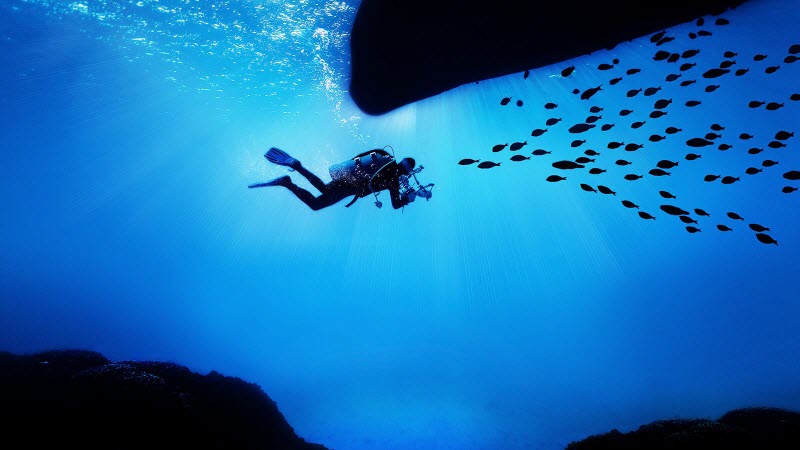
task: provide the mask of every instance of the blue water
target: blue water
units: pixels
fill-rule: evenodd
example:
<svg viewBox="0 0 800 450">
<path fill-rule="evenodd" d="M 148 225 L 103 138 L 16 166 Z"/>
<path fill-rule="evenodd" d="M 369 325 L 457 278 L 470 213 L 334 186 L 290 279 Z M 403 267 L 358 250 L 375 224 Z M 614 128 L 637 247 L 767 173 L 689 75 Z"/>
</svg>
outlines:
<svg viewBox="0 0 800 450">
<path fill-rule="evenodd" d="M 5 0 L 0 8 L 0 349 L 18 352 L 74 347 L 96 350 L 111 358 L 172 360 L 203 373 L 214 370 L 258 383 L 272 397 L 300 437 L 338 449 L 559 449 L 571 441 L 614 428 L 626 431 L 653 420 L 674 417 L 715 417 L 732 408 L 754 405 L 800 408 L 800 299 L 797 294 L 800 193 L 782 194 L 784 171 L 800 169 L 800 136 L 779 150 L 766 147 L 777 130 L 800 131 L 800 104 L 787 98 L 800 90 L 800 63 L 783 64 L 788 47 L 799 41 L 800 4 L 791 0 L 754 0 L 727 15 L 730 26 L 705 25 L 714 36 L 690 41 L 691 22 L 669 30 L 678 39 L 662 47 L 670 52 L 699 47 L 698 65 L 670 84 L 663 77 L 678 65 L 651 61 L 656 48 L 646 37 L 558 65 L 471 84 L 378 117 L 362 115 L 347 96 L 349 30 L 359 2 L 316 1 L 270 2 L 96 1 Z M 280 188 L 248 190 L 245 186 L 287 173 L 262 158 L 267 147 L 282 147 L 327 180 L 327 167 L 367 149 L 387 146 L 425 166 L 420 181 L 436 183 L 430 203 L 419 200 L 402 211 L 375 207 L 371 198 L 314 212 Z M 555 159 L 572 159 L 593 147 L 605 174 L 569 173 L 565 182 L 545 183 Z M 579 150 L 570 148 L 567 127 L 588 117 L 590 104 L 604 107 L 602 123 L 616 123 L 611 131 L 590 130 Z M 684 161 L 686 138 L 703 136 L 713 122 L 725 126 L 722 139 L 732 150 L 700 149 L 701 160 Z M 709 211 L 694 235 L 657 207 L 666 203 Z M 518 163 L 490 150 L 494 144 L 528 140 L 524 153 L 542 147 L 554 153 Z M 699 74 L 722 61 L 725 50 L 737 51 L 735 68 L 750 67 L 750 73 L 706 82 Z M 668 178 L 645 174 L 664 158 L 681 161 Z M 768 226 L 779 246 L 758 243 L 748 223 Z M 674 98 L 665 118 L 646 118 L 656 98 Z M 464 157 L 503 162 L 489 171 L 455 164 Z M 609 140 L 645 143 L 637 153 L 604 149 Z M 617 197 L 581 191 L 578 183 L 605 184 L 618 192 Z M 733 186 L 701 181 L 707 173 L 742 176 Z M 627 89 L 665 86 L 658 96 L 625 98 Z M 646 222 L 619 202 L 631 199 L 658 219 Z M 779 111 L 747 108 L 750 99 L 785 103 Z M 529 135 L 551 116 L 564 119 L 538 139 Z M 684 131 L 656 144 L 646 140 L 671 125 Z M 766 158 L 780 163 L 752 177 L 742 173 Z M 586 102 L 571 93 L 601 84 L 605 89 Z M 622 63 L 607 73 L 594 68 L 617 57 Z M 525 100 L 523 107 L 499 105 L 504 96 Z M 630 172 L 647 175 L 635 183 L 621 179 Z M 569 79 L 558 75 L 569 64 L 578 67 Z M 657 195 L 663 188 L 678 197 L 667 202 Z M 621 157 L 635 162 L 625 169 L 612 164 Z M 741 214 L 744 224 L 724 217 L 729 210 Z M 782 66 L 772 76 L 762 72 L 769 64 Z M 637 131 L 628 126 L 636 119 L 649 122 Z M 691 77 L 699 83 L 681 88 L 676 83 Z M 702 91 L 711 82 L 722 86 L 712 94 Z M 682 106 L 690 98 L 703 101 L 697 108 Z M 715 224 L 729 224 L 735 231 L 720 233 Z M 626 77 L 616 87 L 607 85 L 612 76 Z M 636 111 L 626 118 L 616 114 L 623 107 Z M 748 155 L 749 147 L 764 147 L 763 154 Z M 769 55 L 765 62 L 753 62 L 756 52 Z M 629 67 L 642 68 L 641 74 L 624 76 Z M 750 142 L 738 139 L 742 131 L 756 136 Z"/>
</svg>

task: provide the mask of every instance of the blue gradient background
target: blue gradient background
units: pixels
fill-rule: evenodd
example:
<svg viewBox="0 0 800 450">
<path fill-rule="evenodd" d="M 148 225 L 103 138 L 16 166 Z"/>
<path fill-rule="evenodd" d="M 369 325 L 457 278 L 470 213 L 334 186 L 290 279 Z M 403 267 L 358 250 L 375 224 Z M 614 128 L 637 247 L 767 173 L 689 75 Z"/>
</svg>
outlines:
<svg viewBox="0 0 800 450">
<path fill-rule="evenodd" d="M 677 39 L 664 50 L 702 49 L 690 74 L 700 81 L 683 88 L 662 78 L 677 66 L 650 60 L 656 49 L 646 37 L 556 66 L 470 84 L 379 117 L 361 115 L 347 94 L 349 29 L 358 4 L 327 1 L 218 3 L 216 7 L 180 2 L 63 2 L 5 0 L 0 13 L 0 349 L 17 352 L 73 347 L 97 350 L 112 359 L 172 360 L 202 373 L 213 370 L 261 384 L 302 438 L 338 449 L 555 449 L 588 435 L 669 417 L 714 417 L 732 408 L 754 405 L 800 408 L 800 304 L 797 293 L 800 193 L 781 194 L 783 171 L 800 168 L 799 137 L 780 150 L 764 147 L 778 130 L 798 131 L 800 104 L 787 98 L 800 90 L 800 63 L 783 64 L 788 46 L 798 42 L 799 3 L 788 0 L 755 0 L 726 15 L 731 26 L 706 25 L 713 37 L 688 41 L 691 22 L 669 30 Z M 283 189 L 246 190 L 247 185 L 286 173 L 262 158 L 269 146 L 283 148 L 328 180 L 327 167 L 366 149 L 387 146 L 425 166 L 421 181 L 436 183 L 433 199 L 396 211 L 374 208 L 370 199 L 313 212 Z M 553 160 L 576 158 L 585 148 L 595 148 L 606 174 L 569 173 L 567 182 L 546 184 Z M 721 77 L 719 91 L 706 95 L 700 72 L 719 63 L 725 50 L 737 51 L 737 67 L 751 67 L 746 77 Z M 589 105 L 603 106 L 604 121 L 617 123 L 612 131 L 591 130 L 582 149 L 570 149 L 567 128 L 588 116 Z M 697 162 L 684 161 L 686 138 L 704 135 L 715 121 L 727 127 L 720 141 L 735 145 L 726 153 L 709 146 Z M 492 145 L 520 140 L 555 153 L 520 163 L 508 162 L 509 152 L 491 154 Z M 709 211 L 696 235 L 657 208 L 662 202 Z M 644 173 L 665 157 L 681 161 L 670 177 L 623 181 L 625 172 Z M 727 210 L 769 227 L 779 246 L 760 244 L 746 225 L 723 217 Z M 487 171 L 455 164 L 463 157 L 503 161 L 501 166 Z M 600 182 L 619 192 L 616 197 L 581 192 L 577 182 Z M 665 118 L 646 119 L 655 98 L 674 98 Z M 664 96 L 625 98 L 627 89 L 664 85 Z M 604 149 L 609 140 L 646 143 L 637 153 Z M 645 222 L 618 202 L 629 198 L 658 219 Z M 701 181 L 706 173 L 743 176 L 734 186 Z M 653 145 L 646 136 L 677 125 L 685 131 Z M 565 119 L 539 139 L 529 135 L 550 116 Z M 780 111 L 746 108 L 750 99 L 785 102 Z M 605 88 L 588 103 L 569 92 L 600 84 Z M 781 163 L 753 177 L 742 173 L 767 158 Z M 631 66 L 643 69 L 612 88 L 607 82 Z M 623 63 L 610 72 L 598 72 L 594 67 L 617 56 Z M 524 107 L 498 105 L 506 95 L 525 100 Z M 572 63 L 578 70 L 567 80 L 557 74 Z M 627 171 L 612 162 L 625 157 L 635 162 Z M 660 189 L 671 191 L 679 200 L 661 201 Z M 704 101 L 698 108 L 682 107 L 689 98 Z M 733 226 L 731 234 L 716 231 L 717 222 Z M 752 145 L 767 148 L 758 156 L 745 153 Z M 741 131 L 757 136 L 750 143 L 737 139 Z M 777 73 L 765 76 L 764 67 L 780 63 Z M 766 62 L 752 62 L 756 52 L 770 55 Z M 635 120 L 649 121 L 638 131 L 628 127 Z M 552 112 L 541 107 L 550 100 L 560 105 Z M 633 116 L 618 117 L 620 108 L 634 109 Z"/>
</svg>

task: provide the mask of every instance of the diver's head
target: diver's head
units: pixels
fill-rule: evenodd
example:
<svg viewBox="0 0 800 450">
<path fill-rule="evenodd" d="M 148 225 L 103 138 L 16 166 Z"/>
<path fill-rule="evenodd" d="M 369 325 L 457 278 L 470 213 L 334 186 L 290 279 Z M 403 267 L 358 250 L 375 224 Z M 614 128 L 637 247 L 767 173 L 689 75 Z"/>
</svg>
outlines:
<svg viewBox="0 0 800 450">
<path fill-rule="evenodd" d="M 410 174 L 415 167 L 415 161 L 413 158 L 407 157 L 400 161 L 399 166 L 400 166 L 402 171 L 406 174 Z"/>
</svg>

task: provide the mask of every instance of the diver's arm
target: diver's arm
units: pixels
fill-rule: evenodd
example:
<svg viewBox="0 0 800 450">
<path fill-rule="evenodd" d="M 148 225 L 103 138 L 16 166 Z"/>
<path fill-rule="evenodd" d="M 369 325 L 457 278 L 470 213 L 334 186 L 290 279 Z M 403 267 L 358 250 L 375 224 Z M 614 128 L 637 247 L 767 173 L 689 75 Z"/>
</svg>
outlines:
<svg viewBox="0 0 800 450">
<path fill-rule="evenodd" d="M 391 200 L 392 205 L 394 209 L 398 209 L 403 207 L 409 203 L 411 203 L 406 199 L 401 199 L 400 196 L 399 186 L 399 182 L 395 182 L 390 185 L 389 189 Z"/>
</svg>

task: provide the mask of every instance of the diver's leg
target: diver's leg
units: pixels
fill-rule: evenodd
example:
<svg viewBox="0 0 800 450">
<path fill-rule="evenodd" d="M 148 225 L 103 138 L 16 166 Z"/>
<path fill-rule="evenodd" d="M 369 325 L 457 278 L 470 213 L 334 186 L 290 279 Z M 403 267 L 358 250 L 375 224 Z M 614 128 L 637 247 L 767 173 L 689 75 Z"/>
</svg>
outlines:
<svg viewBox="0 0 800 450">
<path fill-rule="evenodd" d="M 302 201 L 313 210 L 316 211 L 332 205 L 340 201 L 349 196 L 355 194 L 351 190 L 333 183 L 329 185 L 323 185 L 321 191 L 323 194 L 315 198 L 310 192 L 290 182 L 282 185 L 292 192 Z"/>
<path fill-rule="evenodd" d="M 324 193 L 327 188 L 326 184 L 318 177 L 314 174 L 309 171 L 298 161 L 297 163 L 292 165 L 291 167 L 306 178 L 312 185 L 321 192 Z"/>
</svg>

